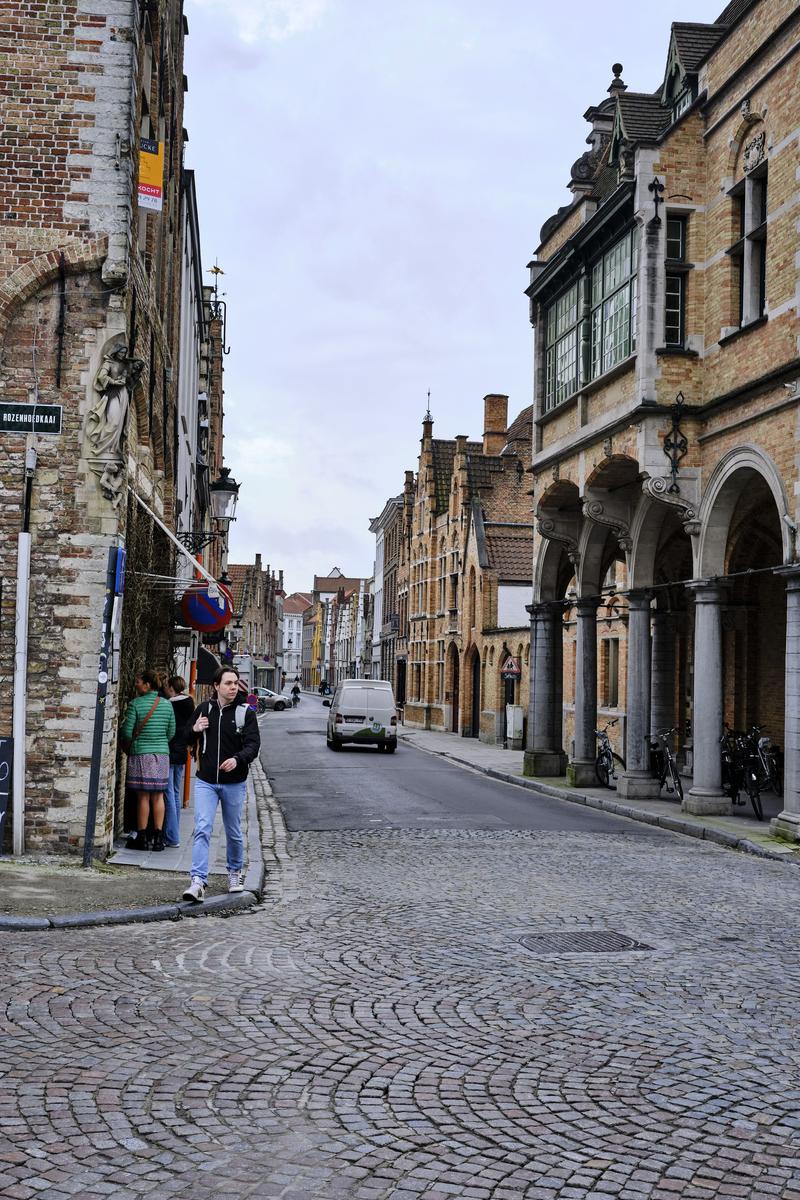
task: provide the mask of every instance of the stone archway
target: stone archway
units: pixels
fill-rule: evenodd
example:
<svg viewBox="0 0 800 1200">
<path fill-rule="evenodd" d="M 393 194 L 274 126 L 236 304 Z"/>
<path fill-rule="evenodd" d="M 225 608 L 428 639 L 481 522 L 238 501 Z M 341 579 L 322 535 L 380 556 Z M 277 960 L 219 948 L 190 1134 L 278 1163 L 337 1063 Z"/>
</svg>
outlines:
<svg viewBox="0 0 800 1200">
<path fill-rule="evenodd" d="M 683 804 L 691 812 L 729 812 L 730 802 L 722 790 L 718 742 L 725 721 L 745 727 L 753 723 L 768 726 L 772 738 L 783 741 L 785 729 L 793 729 L 793 709 L 800 711 L 796 680 L 786 668 L 787 606 L 783 579 L 776 575 L 792 557 L 788 511 L 786 492 L 773 462 L 757 446 L 740 447 L 723 458 L 711 478 L 700 509 L 701 525 L 697 557 L 700 578 L 690 586 L 695 598 L 694 674 L 694 784 Z M 787 753 L 797 754 L 794 746 L 787 745 Z M 787 711 L 784 725 L 784 695 Z"/>
<path fill-rule="evenodd" d="M 446 689 L 450 696 L 450 704 L 449 727 L 451 732 L 459 733 L 460 709 L 460 662 L 458 650 L 454 642 L 451 642 L 448 649 L 447 660 Z"/>
</svg>

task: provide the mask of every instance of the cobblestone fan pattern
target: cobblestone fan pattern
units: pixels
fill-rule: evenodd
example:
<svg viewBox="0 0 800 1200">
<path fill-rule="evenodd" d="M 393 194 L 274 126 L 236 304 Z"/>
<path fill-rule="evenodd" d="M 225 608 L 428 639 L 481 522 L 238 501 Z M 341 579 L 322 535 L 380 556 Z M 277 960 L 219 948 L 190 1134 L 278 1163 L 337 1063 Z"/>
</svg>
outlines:
<svg viewBox="0 0 800 1200">
<path fill-rule="evenodd" d="M 796 1005 L 800 989 L 800 876 L 793 868 L 650 831 L 629 835 L 383 831 L 292 835 L 283 881 L 273 875 L 270 899 L 251 915 L 167 925 L 3 936 L 0 996 L 0 1197 L 9 1198 L 84 1196 L 392 1200 L 543 1200 L 762 1197 L 800 1200 L 800 1051 Z M 523 936 L 574 929 L 613 930 L 654 948 L 633 953 L 536 955 L 519 944 Z"/>
</svg>

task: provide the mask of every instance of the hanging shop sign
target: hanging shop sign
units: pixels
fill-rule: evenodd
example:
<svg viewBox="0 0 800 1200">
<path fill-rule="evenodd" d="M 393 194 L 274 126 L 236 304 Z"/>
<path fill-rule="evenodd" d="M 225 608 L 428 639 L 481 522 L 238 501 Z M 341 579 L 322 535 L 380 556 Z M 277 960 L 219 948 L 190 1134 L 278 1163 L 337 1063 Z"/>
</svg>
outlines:
<svg viewBox="0 0 800 1200">
<path fill-rule="evenodd" d="M 138 197 L 139 207 L 151 211 L 162 212 L 163 203 L 164 143 L 148 138 L 140 138 Z"/>
<path fill-rule="evenodd" d="M 7 432 L 49 434 L 61 434 L 62 418 L 63 406 L 59 405 L 0 402 L 0 431 Z"/>
<path fill-rule="evenodd" d="M 180 605 L 181 615 L 188 626 L 203 633 L 212 633 L 222 629 L 230 622 L 233 616 L 233 601 L 230 591 L 223 585 L 217 584 L 212 595 L 212 586 L 202 583 L 197 583 L 188 588 L 181 598 Z"/>
</svg>

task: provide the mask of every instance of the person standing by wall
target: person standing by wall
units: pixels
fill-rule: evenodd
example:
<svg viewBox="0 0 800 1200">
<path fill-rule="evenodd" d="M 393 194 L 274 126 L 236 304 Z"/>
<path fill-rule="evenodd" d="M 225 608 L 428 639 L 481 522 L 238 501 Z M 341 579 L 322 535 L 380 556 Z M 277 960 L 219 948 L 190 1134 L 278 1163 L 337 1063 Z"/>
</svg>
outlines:
<svg viewBox="0 0 800 1200">
<path fill-rule="evenodd" d="M 128 753 L 127 786 L 137 793 L 137 832 L 126 841 L 126 848 L 159 851 L 164 850 L 164 835 L 163 831 L 165 811 L 164 794 L 169 780 L 169 741 L 175 736 L 175 717 L 171 705 L 159 695 L 159 678 L 152 670 L 142 670 L 135 678 L 136 695 L 127 708 L 120 734 L 123 749 Z M 153 835 L 151 844 L 148 834 L 148 825 L 152 815 Z"/>
<path fill-rule="evenodd" d="M 241 816 L 246 793 L 246 782 L 250 765 L 260 750 L 260 737 L 256 716 L 248 707 L 246 695 L 240 691 L 238 674 L 233 668 L 220 667 L 213 680 L 215 698 L 200 705 L 194 711 L 189 727 L 198 749 L 198 765 L 194 788 L 194 840 L 190 883 L 183 893 L 183 899 L 202 904 L 208 877 L 209 845 L 217 807 L 221 806 L 225 833 L 229 892 L 243 891 L 244 846 L 241 830 Z"/>
<path fill-rule="evenodd" d="M 186 761 L 186 743 L 185 730 L 191 719 L 194 709 L 194 702 L 191 696 L 186 693 L 186 682 L 181 676 L 173 675 L 164 683 L 164 693 L 172 706 L 176 723 L 176 732 L 169 745 L 170 761 L 169 776 L 166 797 L 164 829 L 164 847 L 177 847 L 180 842 L 180 814 L 182 805 L 184 772 Z"/>
</svg>

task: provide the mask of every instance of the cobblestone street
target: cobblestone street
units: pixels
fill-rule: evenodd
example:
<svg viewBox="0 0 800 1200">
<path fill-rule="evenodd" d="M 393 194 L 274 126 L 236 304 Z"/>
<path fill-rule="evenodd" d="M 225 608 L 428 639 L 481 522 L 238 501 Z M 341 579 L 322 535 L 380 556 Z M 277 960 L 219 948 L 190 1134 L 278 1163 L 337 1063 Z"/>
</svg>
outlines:
<svg viewBox="0 0 800 1200">
<path fill-rule="evenodd" d="M 792 868 L 632 826 L 633 833 L 349 831 L 290 835 L 289 860 L 265 904 L 250 915 L 143 927 L 4 936 L 0 1195 L 4 1197 L 139 1196 L 303 1198 L 561 1200 L 595 1197 L 800 1197 L 800 1051 L 797 1044 L 799 878 Z M 611 954 L 543 954 L 526 949 L 519 940 L 535 933 L 592 929 L 620 932 L 653 949 Z"/>
</svg>

